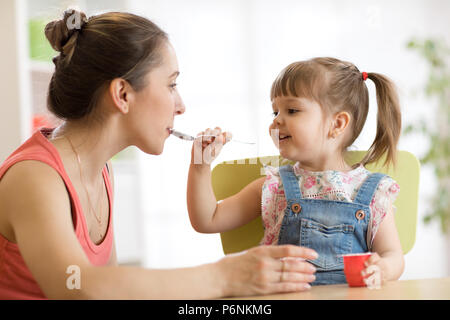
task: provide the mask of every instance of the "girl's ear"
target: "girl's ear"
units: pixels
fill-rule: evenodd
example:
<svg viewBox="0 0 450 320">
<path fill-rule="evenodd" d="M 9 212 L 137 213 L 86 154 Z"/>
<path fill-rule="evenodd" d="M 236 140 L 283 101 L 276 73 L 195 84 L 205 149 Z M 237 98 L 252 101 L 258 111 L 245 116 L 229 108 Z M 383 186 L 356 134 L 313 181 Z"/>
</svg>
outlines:
<svg viewBox="0 0 450 320">
<path fill-rule="evenodd" d="M 117 79 L 112 80 L 109 86 L 109 93 L 111 98 L 113 102 L 113 106 L 119 110 L 122 114 L 127 114 L 129 110 L 129 105 L 131 101 L 133 94 L 133 89 L 126 80 L 119 78 L 115 78 Z"/>
<path fill-rule="evenodd" d="M 333 118 L 329 133 L 329 137 L 334 138 L 332 139 L 336 138 L 342 134 L 348 126 L 350 122 L 351 118 L 350 114 L 349 113 L 345 111 L 341 111 L 341 112 L 336 113 Z"/>
</svg>

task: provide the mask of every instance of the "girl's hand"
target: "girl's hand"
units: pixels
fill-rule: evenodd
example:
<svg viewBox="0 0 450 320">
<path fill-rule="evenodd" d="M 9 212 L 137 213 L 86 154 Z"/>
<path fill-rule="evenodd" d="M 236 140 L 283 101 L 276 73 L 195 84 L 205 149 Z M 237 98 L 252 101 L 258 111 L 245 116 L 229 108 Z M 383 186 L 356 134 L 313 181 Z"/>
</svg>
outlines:
<svg viewBox="0 0 450 320">
<path fill-rule="evenodd" d="M 202 132 L 198 133 L 197 138 L 194 140 L 191 157 L 191 163 L 203 165 L 209 165 L 216 159 L 224 145 L 231 140 L 232 136 L 230 132 L 222 132 L 220 127 L 216 127 L 213 131 L 209 128 Z M 202 135 L 212 135 L 216 137 L 198 137 Z"/>
<path fill-rule="evenodd" d="M 291 245 L 281 245 L 279 246 L 263 246 L 255 247 L 240 253 L 227 255 L 218 262 L 220 273 L 218 276 L 223 280 L 224 296 L 237 296 L 260 295 L 288 292 L 304 291 L 310 288 L 309 284 L 315 280 L 315 267 L 304 259 L 315 260 L 318 256 L 314 250 L 308 248 Z"/>
<path fill-rule="evenodd" d="M 372 253 L 369 259 L 365 261 L 365 265 L 366 269 L 364 269 L 361 273 L 364 279 L 364 281 L 369 289 L 379 289 L 386 281 L 385 277 L 386 273 L 385 267 L 383 263 L 383 259 L 376 253 Z"/>
</svg>

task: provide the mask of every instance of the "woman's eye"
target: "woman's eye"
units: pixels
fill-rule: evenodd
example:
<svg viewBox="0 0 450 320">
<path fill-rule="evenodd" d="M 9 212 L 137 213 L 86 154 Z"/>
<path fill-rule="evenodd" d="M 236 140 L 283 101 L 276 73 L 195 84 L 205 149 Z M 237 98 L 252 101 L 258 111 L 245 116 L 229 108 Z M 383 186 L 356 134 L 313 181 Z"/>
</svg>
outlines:
<svg viewBox="0 0 450 320">
<path fill-rule="evenodd" d="M 177 85 L 177 83 L 174 83 L 169 86 L 173 89 L 175 89 L 175 88 Z"/>
</svg>

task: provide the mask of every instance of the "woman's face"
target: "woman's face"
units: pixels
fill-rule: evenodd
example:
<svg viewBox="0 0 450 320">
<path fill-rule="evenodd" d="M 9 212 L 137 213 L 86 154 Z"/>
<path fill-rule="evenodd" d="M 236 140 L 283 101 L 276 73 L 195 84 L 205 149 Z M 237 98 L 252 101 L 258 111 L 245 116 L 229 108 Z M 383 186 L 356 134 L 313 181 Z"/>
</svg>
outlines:
<svg viewBox="0 0 450 320">
<path fill-rule="evenodd" d="M 185 112 L 185 107 L 176 87 L 176 80 L 179 74 L 177 59 L 173 48 L 170 43 L 166 42 L 162 47 L 160 52 L 162 59 L 162 64 L 151 70 L 147 76 L 147 86 L 138 91 L 134 92 L 133 98 L 128 117 L 131 118 L 131 125 L 127 127 L 133 133 L 132 139 L 134 144 L 144 152 L 157 155 L 162 153 L 164 146 L 165 139 L 170 135 L 170 130 L 174 125 L 174 117 Z"/>
</svg>

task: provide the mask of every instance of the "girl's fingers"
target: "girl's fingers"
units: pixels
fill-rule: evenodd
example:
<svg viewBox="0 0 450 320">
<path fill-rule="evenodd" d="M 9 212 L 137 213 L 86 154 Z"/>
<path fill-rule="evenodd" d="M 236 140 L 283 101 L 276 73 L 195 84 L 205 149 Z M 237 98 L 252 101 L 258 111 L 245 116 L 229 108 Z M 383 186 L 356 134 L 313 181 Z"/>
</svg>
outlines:
<svg viewBox="0 0 450 320">
<path fill-rule="evenodd" d="M 364 265 L 367 267 L 370 265 L 375 264 L 380 260 L 380 256 L 376 253 L 372 253 L 372 254 L 369 258 L 369 259 L 365 261 Z"/>
<path fill-rule="evenodd" d="M 217 135 L 216 136 L 221 134 L 222 132 L 220 127 L 215 127 L 215 128 L 212 132 L 213 135 Z"/>
<path fill-rule="evenodd" d="M 228 143 L 230 140 L 231 142 L 232 136 L 231 132 L 225 132 L 224 135 L 224 139 L 225 143 Z"/>
<path fill-rule="evenodd" d="M 222 132 L 221 128 L 219 127 L 215 127 L 215 129 L 208 128 L 204 131 L 201 132 L 197 134 L 197 137 L 204 135 L 202 138 L 202 142 L 203 142 L 205 146 L 215 141 L 219 143 L 225 144 L 231 140 L 232 136 L 233 135 L 229 132 Z"/>
<path fill-rule="evenodd" d="M 203 138 L 202 136 L 202 140 L 205 146 L 212 142 L 212 141 L 211 137 L 204 136 Z M 204 135 L 211 135 L 211 130 L 212 129 L 208 128 L 204 131 Z"/>
<path fill-rule="evenodd" d="M 231 133 L 223 132 L 220 127 L 215 127 L 215 129 L 208 128 L 198 134 L 194 142 L 194 147 L 201 148 L 202 154 L 202 161 L 209 164 L 218 156 L 222 148 L 227 142 L 231 140 Z"/>
<path fill-rule="evenodd" d="M 201 135 L 205 134 L 204 133 L 203 131 L 199 133 L 198 132 L 196 139 L 194 140 L 194 144 L 199 147 L 202 146 L 203 148 L 203 145 Z"/>
</svg>

